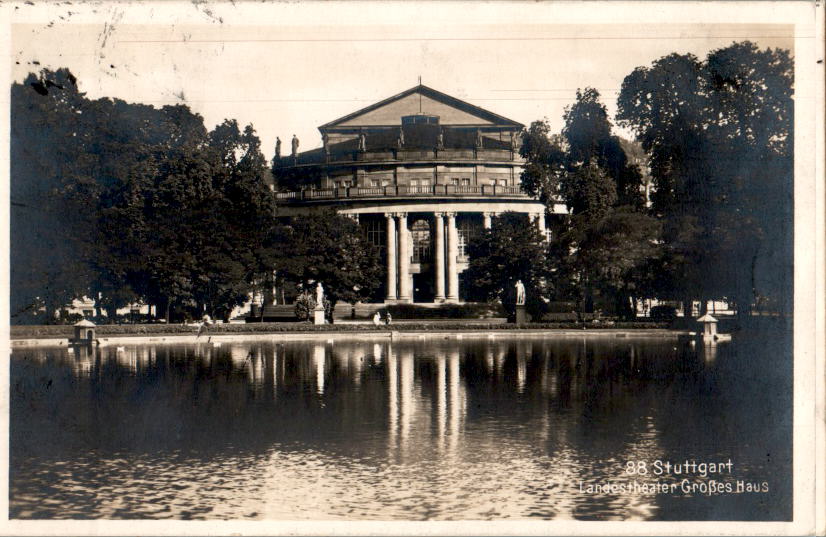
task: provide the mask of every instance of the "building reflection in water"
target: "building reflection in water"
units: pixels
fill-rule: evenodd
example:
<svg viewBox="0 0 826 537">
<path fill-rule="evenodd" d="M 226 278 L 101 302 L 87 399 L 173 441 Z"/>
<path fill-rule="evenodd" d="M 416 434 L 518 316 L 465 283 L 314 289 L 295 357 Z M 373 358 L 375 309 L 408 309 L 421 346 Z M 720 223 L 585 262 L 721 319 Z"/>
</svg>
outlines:
<svg viewBox="0 0 826 537">
<path fill-rule="evenodd" d="M 398 366 L 394 352 L 391 344 L 387 345 L 386 361 L 387 365 L 388 395 L 389 406 L 388 407 L 388 446 L 393 454 L 397 446 L 398 424 Z"/>
<path fill-rule="evenodd" d="M 466 409 L 464 396 L 464 392 L 462 388 L 460 376 L 460 354 L 458 348 L 454 348 L 449 353 L 449 397 L 448 401 L 450 418 L 449 427 L 448 456 L 455 456 L 457 452 L 461 427 Z"/>
<path fill-rule="evenodd" d="M 61 389 L 48 392 L 65 397 L 39 413 L 26 407 L 32 426 L 17 439 L 18 446 L 64 411 L 80 429 L 61 432 L 84 457 L 98 449 L 131 446 L 173 469 L 181 465 L 180 453 L 191 453 L 197 477 L 214 475 L 229 483 L 218 506 L 232 505 L 234 496 L 250 496 L 253 505 L 263 487 L 274 502 L 259 513 L 288 501 L 283 484 L 323 488 L 328 502 L 318 513 L 348 517 L 344 504 L 367 517 L 386 518 L 413 513 L 413 517 L 494 518 L 501 516 L 556 518 L 620 517 L 626 519 L 653 518 L 663 509 L 663 498 L 644 494 L 590 495 L 579 493 L 579 483 L 601 483 L 621 477 L 625 461 L 665 459 L 707 453 L 718 446 L 745 445 L 746 425 L 764 418 L 722 393 L 697 405 L 697 395 L 707 394 L 712 383 L 732 382 L 731 348 L 607 338 L 484 338 L 436 339 L 378 343 L 358 341 L 232 344 L 216 348 L 209 344 L 114 347 L 16 351 L 12 358 L 17 378 L 32 378 L 28 394 L 42 394 L 41 371 L 49 371 Z M 139 488 L 106 498 L 107 506 L 118 508 L 123 497 L 143 498 L 149 492 L 127 476 L 118 482 Z M 101 408 L 113 423 L 131 423 L 97 438 Z M 767 472 L 762 459 L 741 466 Z M 234 483 L 238 472 L 249 471 L 250 481 Z M 96 463 L 86 466 L 93 473 L 104 467 Z M 151 485 L 167 494 L 164 482 Z M 30 491 L 47 490 L 34 482 Z M 91 484 L 103 482 L 96 473 Z M 105 470 L 119 472 L 117 464 Z"/>
<path fill-rule="evenodd" d="M 325 383 L 326 349 L 326 345 L 322 343 L 314 343 L 312 350 L 312 358 L 316 379 L 316 392 L 320 395 L 324 395 Z"/>
</svg>

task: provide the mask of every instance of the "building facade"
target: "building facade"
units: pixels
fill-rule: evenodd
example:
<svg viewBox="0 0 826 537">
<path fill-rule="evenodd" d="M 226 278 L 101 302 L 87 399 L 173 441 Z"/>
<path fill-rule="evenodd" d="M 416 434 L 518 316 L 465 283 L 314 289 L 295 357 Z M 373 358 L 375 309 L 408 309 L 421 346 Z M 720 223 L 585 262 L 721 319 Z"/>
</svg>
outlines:
<svg viewBox="0 0 826 537">
<path fill-rule="evenodd" d="M 290 154 L 275 156 L 275 172 L 280 216 L 297 215 L 327 207 L 358 220 L 368 238 L 381 249 L 385 273 L 382 293 L 385 303 L 420 303 L 461 302 L 465 295 L 462 273 L 467 267 L 467 246 L 475 234 L 491 226 L 493 216 L 507 211 L 525 214 L 526 224 L 537 225 L 546 236 L 555 214 L 566 213 L 560 204 L 548 215 L 544 205 L 521 190 L 520 177 L 524 162 L 519 155 L 521 124 L 425 86 L 420 85 L 319 127 L 323 147 L 299 153 L 295 139 Z"/>
</svg>

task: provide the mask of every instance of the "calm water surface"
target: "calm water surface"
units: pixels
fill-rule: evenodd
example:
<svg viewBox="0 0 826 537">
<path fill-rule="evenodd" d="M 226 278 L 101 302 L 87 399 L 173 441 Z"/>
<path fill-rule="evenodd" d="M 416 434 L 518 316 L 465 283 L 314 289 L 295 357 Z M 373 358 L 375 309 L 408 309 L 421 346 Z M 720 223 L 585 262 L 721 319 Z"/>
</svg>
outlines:
<svg viewBox="0 0 826 537">
<path fill-rule="evenodd" d="M 10 514 L 12 518 L 341 519 L 447 520 L 521 518 L 607 520 L 789 520 L 791 515 L 791 368 L 785 339 L 745 338 L 709 349 L 672 339 L 597 337 L 497 338 L 431 338 L 390 343 L 352 340 L 289 343 L 267 342 L 182 345 L 107 347 L 69 354 L 66 349 L 14 350 L 11 360 L 11 425 Z M 644 461 L 650 470 L 656 460 L 680 463 L 687 459 L 702 462 L 733 461 L 733 473 L 706 477 L 626 474 L 628 461 Z M 679 489 L 684 477 L 691 483 L 764 483 L 769 492 L 711 494 Z M 594 485 L 678 484 L 674 493 L 587 491 Z"/>
</svg>

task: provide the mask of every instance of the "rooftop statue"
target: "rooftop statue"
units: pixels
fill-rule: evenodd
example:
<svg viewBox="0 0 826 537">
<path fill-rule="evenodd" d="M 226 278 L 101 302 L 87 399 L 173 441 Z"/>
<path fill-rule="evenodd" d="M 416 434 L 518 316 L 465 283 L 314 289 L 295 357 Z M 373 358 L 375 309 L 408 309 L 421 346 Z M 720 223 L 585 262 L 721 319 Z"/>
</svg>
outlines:
<svg viewBox="0 0 826 537">
<path fill-rule="evenodd" d="M 275 158 L 278 159 L 281 157 L 281 142 L 280 137 L 277 137 L 275 147 Z"/>
<path fill-rule="evenodd" d="M 294 134 L 292 138 L 291 145 L 292 155 L 294 158 L 297 154 L 299 145 L 299 141 L 295 134 Z"/>
</svg>

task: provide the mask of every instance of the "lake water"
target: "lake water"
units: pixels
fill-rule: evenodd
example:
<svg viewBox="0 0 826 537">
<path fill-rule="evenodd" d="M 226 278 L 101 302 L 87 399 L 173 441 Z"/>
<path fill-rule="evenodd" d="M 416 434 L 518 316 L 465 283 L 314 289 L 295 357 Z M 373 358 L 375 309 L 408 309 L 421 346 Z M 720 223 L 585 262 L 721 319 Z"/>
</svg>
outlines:
<svg viewBox="0 0 826 537">
<path fill-rule="evenodd" d="M 740 339 L 710 348 L 670 338 L 567 337 L 511 338 L 498 334 L 496 338 L 439 336 L 401 341 L 334 340 L 183 345 L 135 345 L 68 352 L 66 348 L 14 350 L 11 357 L 10 517 L 24 519 L 52 518 L 446 520 L 519 518 L 605 520 L 791 520 L 791 366 L 786 339 Z M 730 472 L 699 475 L 699 463 L 724 463 L 731 460 Z M 665 473 L 665 462 L 680 464 L 690 474 Z"/>
</svg>

